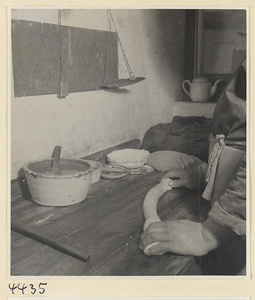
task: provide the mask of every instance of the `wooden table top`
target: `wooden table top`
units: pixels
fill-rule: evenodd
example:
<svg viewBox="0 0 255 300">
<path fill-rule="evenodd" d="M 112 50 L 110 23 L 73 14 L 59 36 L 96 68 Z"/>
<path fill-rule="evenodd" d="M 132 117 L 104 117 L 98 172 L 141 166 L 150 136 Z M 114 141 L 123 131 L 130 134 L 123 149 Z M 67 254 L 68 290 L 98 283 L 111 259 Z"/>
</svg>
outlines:
<svg viewBox="0 0 255 300">
<path fill-rule="evenodd" d="M 141 276 L 168 275 L 199 275 L 200 270 L 193 257 L 168 254 L 160 256 L 146 256 L 139 248 L 139 239 L 143 229 L 144 220 L 142 207 L 144 198 L 149 189 L 159 182 L 164 173 L 155 171 L 154 172 L 140 175 L 129 175 L 117 180 L 109 180 L 103 179 L 91 186 L 86 199 L 78 204 L 66 207 L 44 207 L 33 202 L 27 189 L 26 181 L 21 183 L 22 194 L 19 185 L 13 186 L 12 193 L 11 215 L 12 226 L 11 275 L 44 275 L 109 276 Z M 158 205 L 158 213 L 162 220 L 175 219 L 187 219 L 195 221 L 204 221 L 210 208 L 209 203 L 203 200 L 197 191 L 192 191 L 185 189 L 173 189 L 162 196 Z M 46 240 L 53 242 L 85 256 L 89 254 L 90 260 L 85 262 L 56 250 L 44 243 L 37 242 Z"/>
</svg>

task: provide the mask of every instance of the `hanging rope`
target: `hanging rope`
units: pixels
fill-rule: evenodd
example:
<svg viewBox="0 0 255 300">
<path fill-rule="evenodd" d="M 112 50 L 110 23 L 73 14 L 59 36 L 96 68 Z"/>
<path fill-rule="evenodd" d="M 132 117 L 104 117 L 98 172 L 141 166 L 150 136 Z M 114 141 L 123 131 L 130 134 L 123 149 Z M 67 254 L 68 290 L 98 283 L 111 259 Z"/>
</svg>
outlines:
<svg viewBox="0 0 255 300">
<path fill-rule="evenodd" d="M 104 78 L 103 84 L 101 88 L 105 88 L 107 89 L 112 88 L 112 89 L 133 84 L 134 84 L 145 79 L 144 77 L 136 77 L 135 78 L 134 73 L 131 69 L 125 52 L 118 33 L 112 14 L 110 9 L 107 10 L 108 24 L 110 29 L 111 23 L 112 23 L 114 27 L 117 36 L 118 42 L 120 46 L 124 60 L 129 76 L 129 78 L 116 79 L 109 82 L 107 82 L 106 77 L 105 75 Z M 107 59 L 108 57 L 106 53 L 106 58 L 105 62 L 107 65 Z M 107 51 L 108 50 L 107 48 L 109 47 L 106 47 Z M 107 72 L 106 68 L 105 71 Z M 106 65 L 105 68 L 107 67 Z"/>
<path fill-rule="evenodd" d="M 128 72 L 130 77 L 134 77 L 134 74 L 131 69 L 125 53 L 123 46 L 119 37 L 119 35 L 114 21 L 110 8 L 109 11 L 108 9 L 109 13 L 109 14 L 114 27 L 116 32 L 117 36 L 122 52 L 123 56 L 127 69 Z"/>
<path fill-rule="evenodd" d="M 58 85 L 58 91 L 57 96 L 60 100 L 61 99 L 65 98 L 68 94 L 68 90 L 67 83 L 64 78 L 63 70 L 62 53 L 62 29 L 61 22 L 61 10 L 58 10 L 58 20 L 59 38 L 59 50 L 60 68 L 60 79 Z"/>
<path fill-rule="evenodd" d="M 108 52 L 109 40 L 109 36 L 107 33 L 106 42 L 105 52 L 104 69 L 104 77 L 103 84 L 105 84 L 106 83 L 108 79 L 107 77 L 108 73 L 107 75 L 108 67 Z M 110 32 L 111 30 L 111 25 L 109 12 L 107 10 L 107 31 Z"/>
<path fill-rule="evenodd" d="M 60 66 L 60 76 L 62 80 L 63 78 L 63 73 L 62 56 L 62 37 L 61 20 L 61 11 L 59 8 L 58 13 L 58 20 L 59 36 L 59 50 Z"/>
</svg>

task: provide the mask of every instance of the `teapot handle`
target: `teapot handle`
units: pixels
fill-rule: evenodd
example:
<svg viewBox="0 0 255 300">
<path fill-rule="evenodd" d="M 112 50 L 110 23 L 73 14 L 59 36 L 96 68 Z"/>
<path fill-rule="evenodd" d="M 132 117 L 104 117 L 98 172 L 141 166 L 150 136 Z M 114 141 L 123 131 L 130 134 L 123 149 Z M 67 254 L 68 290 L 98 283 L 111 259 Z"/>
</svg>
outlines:
<svg viewBox="0 0 255 300">
<path fill-rule="evenodd" d="M 191 80 L 184 80 L 182 84 L 182 87 L 185 93 L 190 97 L 190 94 L 185 87 L 185 84 L 188 83 L 189 87 L 191 82 L 189 81 Z"/>
</svg>

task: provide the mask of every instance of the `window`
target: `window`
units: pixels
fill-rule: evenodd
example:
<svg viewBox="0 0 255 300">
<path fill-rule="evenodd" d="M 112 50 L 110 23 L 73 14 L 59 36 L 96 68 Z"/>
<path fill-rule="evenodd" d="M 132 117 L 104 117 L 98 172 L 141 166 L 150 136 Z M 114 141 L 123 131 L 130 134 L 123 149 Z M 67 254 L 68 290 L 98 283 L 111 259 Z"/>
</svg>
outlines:
<svg viewBox="0 0 255 300">
<path fill-rule="evenodd" d="M 191 80 L 197 77 L 206 77 L 214 81 L 217 79 L 222 79 L 222 86 L 227 81 L 236 68 L 245 57 L 246 55 L 246 10 L 213 9 L 207 10 L 186 10 L 186 17 L 185 56 L 185 79 Z"/>
</svg>

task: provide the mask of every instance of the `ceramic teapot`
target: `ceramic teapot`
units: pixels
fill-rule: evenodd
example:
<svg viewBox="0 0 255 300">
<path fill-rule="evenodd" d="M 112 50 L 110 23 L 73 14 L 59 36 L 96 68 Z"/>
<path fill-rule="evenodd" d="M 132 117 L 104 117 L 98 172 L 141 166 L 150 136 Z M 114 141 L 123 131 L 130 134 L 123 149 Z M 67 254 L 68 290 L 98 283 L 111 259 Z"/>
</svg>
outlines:
<svg viewBox="0 0 255 300">
<path fill-rule="evenodd" d="M 202 77 L 198 77 L 200 78 L 194 78 L 192 82 L 189 80 L 184 80 L 182 84 L 182 87 L 185 93 L 190 97 L 192 101 L 197 101 L 201 102 L 208 101 L 215 93 L 217 89 L 218 83 L 221 82 L 219 78 L 213 85 L 209 79 Z M 187 85 L 189 85 L 189 92 L 186 88 Z"/>
</svg>

